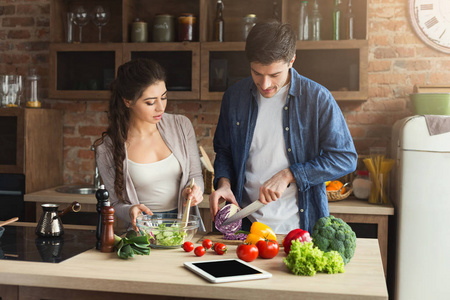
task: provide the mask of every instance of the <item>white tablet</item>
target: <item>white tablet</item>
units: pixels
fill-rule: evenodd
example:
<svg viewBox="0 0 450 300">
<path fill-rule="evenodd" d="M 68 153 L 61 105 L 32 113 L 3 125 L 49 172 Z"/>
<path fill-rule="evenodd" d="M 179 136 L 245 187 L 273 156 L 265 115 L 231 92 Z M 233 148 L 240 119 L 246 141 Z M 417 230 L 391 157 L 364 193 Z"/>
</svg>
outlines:
<svg viewBox="0 0 450 300">
<path fill-rule="evenodd" d="M 251 265 L 239 259 L 222 259 L 220 260 L 201 261 L 191 262 L 185 262 L 184 266 L 193 272 L 199 275 L 208 281 L 215 283 L 250 280 L 263 279 L 272 277 L 272 274 Z"/>
</svg>

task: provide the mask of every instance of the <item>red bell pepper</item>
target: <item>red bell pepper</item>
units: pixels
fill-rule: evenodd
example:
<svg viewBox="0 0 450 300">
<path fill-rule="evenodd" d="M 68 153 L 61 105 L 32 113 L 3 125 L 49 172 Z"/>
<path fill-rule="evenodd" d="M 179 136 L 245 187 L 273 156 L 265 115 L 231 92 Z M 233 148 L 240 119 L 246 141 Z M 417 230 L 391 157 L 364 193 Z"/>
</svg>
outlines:
<svg viewBox="0 0 450 300">
<path fill-rule="evenodd" d="M 291 231 L 290 231 L 283 240 L 282 245 L 283 243 L 284 250 L 286 254 L 289 254 L 291 246 L 292 241 L 294 240 L 298 240 L 301 242 L 311 242 L 312 240 L 308 231 L 301 229 L 295 229 Z"/>
</svg>

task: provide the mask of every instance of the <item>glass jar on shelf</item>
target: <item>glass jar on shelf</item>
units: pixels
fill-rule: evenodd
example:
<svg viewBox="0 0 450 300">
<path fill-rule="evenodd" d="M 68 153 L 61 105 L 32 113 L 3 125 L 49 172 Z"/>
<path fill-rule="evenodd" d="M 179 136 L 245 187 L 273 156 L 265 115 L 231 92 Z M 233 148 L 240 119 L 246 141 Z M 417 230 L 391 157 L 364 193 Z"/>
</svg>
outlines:
<svg viewBox="0 0 450 300">
<path fill-rule="evenodd" d="M 27 78 L 27 98 L 26 107 L 35 108 L 39 108 L 41 107 L 41 103 L 39 100 L 39 86 L 38 81 L 39 83 L 40 76 L 37 75 L 37 73 L 36 69 L 32 68 L 31 68 L 29 72 L 29 74 Z"/>
<path fill-rule="evenodd" d="M 185 41 L 194 41 L 195 37 L 195 31 L 196 17 L 191 13 L 182 13 L 178 18 L 178 41 L 182 42 Z"/>
<path fill-rule="evenodd" d="M 144 43 L 148 41 L 148 30 L 147 23 L 142 21 L 138 18 L 134 19 L 134 20 L 132 24 L 131 37 L 131 42 L 136 43 Z"/>
<path fill-rule="evenodd" d="M 153 42 L 175 42 L 175 16 L 168 14 L 159 14 L 155 16 L 153 25 L 152 38 Z"/>
<path fill-rule="evenodd" d="M 369 199 L 370 194 L 371 190 L 371 181 L 369 177 L 369 171 L 365 170 L 358 170 L 355 178 L 352 183 L 354 196 L 359 199 Z"/>
</svg>

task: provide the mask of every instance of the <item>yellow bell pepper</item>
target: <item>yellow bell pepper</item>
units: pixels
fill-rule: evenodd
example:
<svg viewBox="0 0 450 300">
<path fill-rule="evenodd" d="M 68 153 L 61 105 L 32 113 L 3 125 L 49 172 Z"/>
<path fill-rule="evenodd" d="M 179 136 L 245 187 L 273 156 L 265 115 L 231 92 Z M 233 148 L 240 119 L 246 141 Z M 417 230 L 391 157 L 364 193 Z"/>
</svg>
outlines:
<svg viewBox="0 0 450 300">
<path fill-rule="evenodd" d="M 245 243 L 250 244 L 256 245 L 257 242 L 261 240 L 264 240 L 264 238 L 256 234 L 251 233 L 247 235 L 247 239 L 246 237 Z"/>
<path fill-rule="evenodd" d="M 257 245 L 256 244 L 258 241 L 267 239 L 268 240 L 272 240 L 276 241 L 277 239 L 275 234 L 272 229 L 268 226 L 260 222 L 253 222 L 251 227 L 250 232 L 247 236 L 245 243 Z"/>
</svg>

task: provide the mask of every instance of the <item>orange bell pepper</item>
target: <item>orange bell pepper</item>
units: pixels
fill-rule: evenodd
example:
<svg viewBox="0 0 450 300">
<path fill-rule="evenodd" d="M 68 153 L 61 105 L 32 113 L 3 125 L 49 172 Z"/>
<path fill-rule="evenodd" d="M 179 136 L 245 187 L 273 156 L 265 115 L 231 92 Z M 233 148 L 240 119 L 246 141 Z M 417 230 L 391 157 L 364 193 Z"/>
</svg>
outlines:
<svg viewBox="0 0 450 300">
<path fill-rule="evenodd" d="M 254 244 L 255 246 L 257 242 L 261 240 L 272 240 L 276 241 L 277 239 L 275 234 L 272 229 L 268 226 L 260 222 L 253 222 L 251 227 L 250 232 L 247 236 L 245 243 Z"/>
</svg>

